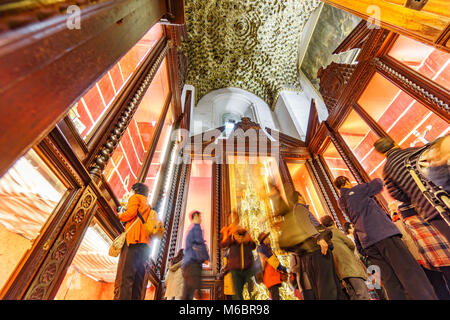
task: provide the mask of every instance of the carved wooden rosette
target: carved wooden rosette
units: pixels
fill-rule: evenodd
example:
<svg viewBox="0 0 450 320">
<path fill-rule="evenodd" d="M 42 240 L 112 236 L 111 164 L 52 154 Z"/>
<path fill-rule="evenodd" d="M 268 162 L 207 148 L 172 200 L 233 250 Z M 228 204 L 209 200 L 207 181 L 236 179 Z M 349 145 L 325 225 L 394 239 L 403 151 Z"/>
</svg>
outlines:
<svg viewBox="0 0 450 320">
<path fill-rule="evenodd" d="M 109 134 L 106 143 L 102 146 L 90 168 L 90 174 L 97 177 L 100 177 L 113 152 L 116 148 L 132 119 L 143 97 L 165 56 L 169 48 L 169 44 L 166 44 L 160 55 L 147 74 L 132 98 L 128 105 L 122 113 L 115 126 Z"/>
<path fill-rule="evenodd" d="M 349 82 L 352 75 L 355 70 L 356 66 L 349 64 L 340 64 L 332 62 L 328 67 L 324 69 L 321 67 L 318 72 L 318 76 L 320 79 L 320 92 L 323 98 L 329 112 L 329 114 L 332 114 L 336 108 L 338 104 L 339 99 L 344 91 L 344 89 Z"/>
<path fill-rule="evenodd" d="M 93 208 L 95 208 L 97 197 L 89 185 L 83 193 L 69 217 L 62 230 L 59 234 L 55 242 L 48 253 L 43 264 L 38 273 L 34 278 L 29 289 L 25 295 L 24 299 L 29 300 L 35 300 L 50 299 L 54 296 L 62 278 L 58 275 L 64 273 L 75 253 L 76 249 L 80 243 L 84 232 L 92 217 Z M 46 247 L 42 249 L 48 250 Z"/>
<path fill-rule="evenodd" d="M 449 108 L 450 94 L 448 89 L 437 90 L 431 86 L 427 86 L 419 82 L 417 77 L 414 77 L 412 73 L 405 68 L 397 68 L 393 65 L 388 64 L 381 59 L 375 57 L 374 63 L 381 74 L 385 75 L 387 77 L 401 88 L 442 117 L 448 121 L 450 120 L 450 106 Z"/>
</svg>

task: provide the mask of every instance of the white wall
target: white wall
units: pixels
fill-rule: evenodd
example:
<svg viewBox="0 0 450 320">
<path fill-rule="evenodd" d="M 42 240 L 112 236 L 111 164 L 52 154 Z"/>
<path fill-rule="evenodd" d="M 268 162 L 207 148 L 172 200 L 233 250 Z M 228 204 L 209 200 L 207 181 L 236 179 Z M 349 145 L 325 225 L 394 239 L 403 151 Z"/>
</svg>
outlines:
<svg viewBox="0 0 450 320">
<path fill-rule="evenodd" d="M 253 121 L 259 123 L 262 128 L 268 127 L 279 131 L 279 129 L 275 122 L 271 111 L 268 105 L 261 99 L 257 96 L 244 90 L 236 88 L 223 88 L 211 92 L 202 97 L 193 110 L 191 126 L 191 135 L 195 135 L 210 129 L 216 128 L 223 125 L 222 118 L 224 114 L 229 113 L 242 117 L 250 115 L 251 106 L 253 105 L 255 112 L 255 116 L 249 116 Z"/>
</svg>

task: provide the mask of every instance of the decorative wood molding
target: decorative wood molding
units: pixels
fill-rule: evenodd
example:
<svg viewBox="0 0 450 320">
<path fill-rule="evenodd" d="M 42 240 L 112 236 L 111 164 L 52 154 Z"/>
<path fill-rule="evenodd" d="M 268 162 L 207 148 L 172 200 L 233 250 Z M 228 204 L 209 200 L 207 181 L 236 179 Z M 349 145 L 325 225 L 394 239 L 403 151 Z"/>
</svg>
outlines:
<svg viewBox="0 0 450 320">
<path fill-rule="evenodd" d="M 223 191 L 221 187 L 222 183 L 221 180 L 223 179 L 222 175 L 223 171 L 222 168 L 223 164 L 214 163 L 213 166 L 214 173 L 213 176 L 214 185 L 213 190 L 213 206 L 214 204 L 213 214 L 214 222 L 215 226 L 213 234 L 215 234 L 215 248 L 214 252 L 215 266 L 215 273 L 217 276 L 220 272 L 222 264 L 222 259 L 220 246 L 221 236 L 220 231 L 222 227 L 222 220 L 221 218 L 222 214 L 221 210 L 222 206 L 221 200 L 222 201 L 221 195 L 222 191 Z"/>
<path fill-rule="evenodd" d="M 406 0 L 405 7 L 408 8 L 420 11 L 421 10 L 423 9 L 426 4 L 427 4 L 428 0 Z"/>
<path fill-rule="evenodd" d="M 326 127 L 324 122 L 321 122 L 312 138 L 308 145 L 308 150 L 312 153 L 319 153 L 319 149 L 321 149 L 328 135 L 328 131 Z"/>
<path fill-rule="evenodd" d="M 83 235 L 92 217 L 93 208 L 95 208 L 97 197 L 89 185 L 84 191 L 83 194 L 74 209 L 71 213 L 61 232 L 49 251 L 42 266 L 32 282 L 29 289 L 23 298 L 26 300 L 35 300 L 52 299 L 56 293 L 59 285 L 63 279 L 62 274 L 64 274 L 80 243 Z"/>
<path fill-rule="evenodd" d="M 134 96 L 122 113 L 111 132 L 107 136 L 106 142 L 99 150 L 90 168 L 90 174 L 99 179 L 110 157 L 120 141 L 121 136 L 123 135 L 132 119 L 145 93 L 164 58 L 169 48 L 167 43 L 160 55 L 136 90 Z"/>
<path fill-rule="evenodd" d="M 445 120 L 450 122 L 450 109 L 449 105 L 450 97 L 450 92 L 448 88 L 444 88 L 398 62 L 388 56 L 383 58 L 376 58 L 374 61 L 378 71 L 389 80 L 398 86 Z"/>
<path fill-rule="evenodd" d="M 165 211 L 164 227 L 166 231 L 163 236 L 160 242 L 160 245 L 156 262 L 156 273 L 162 281 L 165 274 L 168 259 L 174 257 L 176 253 L 174 247 L 172 252 L 172 250 L 170 241 L 175 219 L 174 214 L 177 192 L 180 182 L 180 166 L 170 161 L 167 168 L 170 168 L 173 164 L 175 167 L 171 176 L 169 176 L 170 170 L 168 169 L 165 174 L 163 186 L 170 179 L 172 178 L 167 201 L 166 213 Z M 169 153 L 178 152 L 173 149 L 178 147 L 174 141 L 169 149 Z M 154 209 L 158 212 L 160 211 L 160 200 Z"/>
<path fill-rule="evenodd" d="M 86 176 L 82 166 L 78 159 L 73 153 L 69 145 L 66 144 L 57 146 L 57 144 L 53 141 L 56 141 L 64 139 L 63 136 L 56 137 L 57 133 L 53 130 L 52 134 L 44 138 L 40 145 L 40 150 L 45 153 L 44 158 L 49 159 L 54 159 L 53 163 L 59 167 L 58 173 L 59 172 L 63 173 L 61 181 L 70 181 L 73 188 L 78 188 L 83 186 L 90 181 L 89 175 Z M 70 162 L 68 159 L 63 153 L 60 148 L 64 148 L 65 152 L 70 154 Z M 73 165 L 79 163 L 78 170 L 75 169 Z M 79 173 L 80 171 L 83 176 L 83 180 Z"/>
<path fill-rule="evenodd" d="M 356 69 L 356 65 L 346 64 L 340 64 L 333 62 L 325 68 L 321 67 L 318 72 L 318 77 L 320 80 L 320 93 L 323 98 L 330 115 L 334 112 L 338 106 L 339 100 L 345 90 L 348 86 L 351 77 Z"/>
<path fill-rule="evenodd" d="M 32 280 L 36 273 L 39 272 L 41 266 L 48 253 L 47 248 L 51 247 L 54 243 L 69 215 L 72 211 L 82 195 L 81 188 L 70 192 L 59 204 L 55 209 L 54 217 L 47 222 L 38 238 L 33 243 L 32 248 L 22 258 L 18 265 L 19 270 L 16 274 L 12 274 L 11 277 L 3 287 L 0 293 L 0 299 L 7 300 L 18 300 L 22 299 Z"/>
</svg>

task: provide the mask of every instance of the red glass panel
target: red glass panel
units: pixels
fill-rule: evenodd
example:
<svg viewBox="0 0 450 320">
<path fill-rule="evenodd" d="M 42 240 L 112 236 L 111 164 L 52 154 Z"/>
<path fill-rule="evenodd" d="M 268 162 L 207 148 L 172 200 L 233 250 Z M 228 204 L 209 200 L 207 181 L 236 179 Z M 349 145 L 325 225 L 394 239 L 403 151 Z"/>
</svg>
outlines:
<svg viewBox="0 0 450 320">
<path fill-rule="evenodd" d="M 349 115 L 338 130 L 342 137 L 371 179 L 379 178 L 383 179 L 382 172 L 385 161 L 385 157 L 376 151 L 373 146 L 375 141 L 379 139 L 379 136 L 375 134 L 361 117 L 353 110 L 352 110 Z M 385 199 L 392 199 L 385 188 L 382 194 Z"/>
<path fill-rule="evenodd" d="M 450 88 L 450 54 L 409 38 L 400 35 L 389 52 L 389 55 L 428 78 L 443 86 L 445 88 Z"/>
<path fill-rule="evenodd" d="M 122 88 L 142 63 L 162 36 L 162 28 L 160 24 L 156 24 L 146 33 L 130 51 L 101 78 L 70 110 L 69 115 L 77 130 L 84 139 L 88 138 L 102 117 L 109 108 L 117 95 L 119 94 Z"/>
</svg>

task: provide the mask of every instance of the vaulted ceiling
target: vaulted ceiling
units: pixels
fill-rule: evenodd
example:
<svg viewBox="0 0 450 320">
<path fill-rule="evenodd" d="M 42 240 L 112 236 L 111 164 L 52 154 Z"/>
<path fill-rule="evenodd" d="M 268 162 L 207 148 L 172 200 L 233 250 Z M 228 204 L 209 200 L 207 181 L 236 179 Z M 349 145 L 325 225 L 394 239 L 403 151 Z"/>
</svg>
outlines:
<svg viewBox="0 0 450 320">
<path fill-rule="evenodd" d="M 203 96 L 212 90 L 227 87 L 237 87 L 256 94 L 273 107 L 279 94 L 283 89 L 294 90 L 301 90 L 298 75 L 297 62 L 299 41 L 303 28 L 311 13 L 320 4 L 318 0 L 185 0 L 185 14 L 187 30 L 187 38 L 182 47 L 187 57 L 188 65 L 186 83 L 195 86 L 197 93 L 197 101 Z"/>
</svg>

